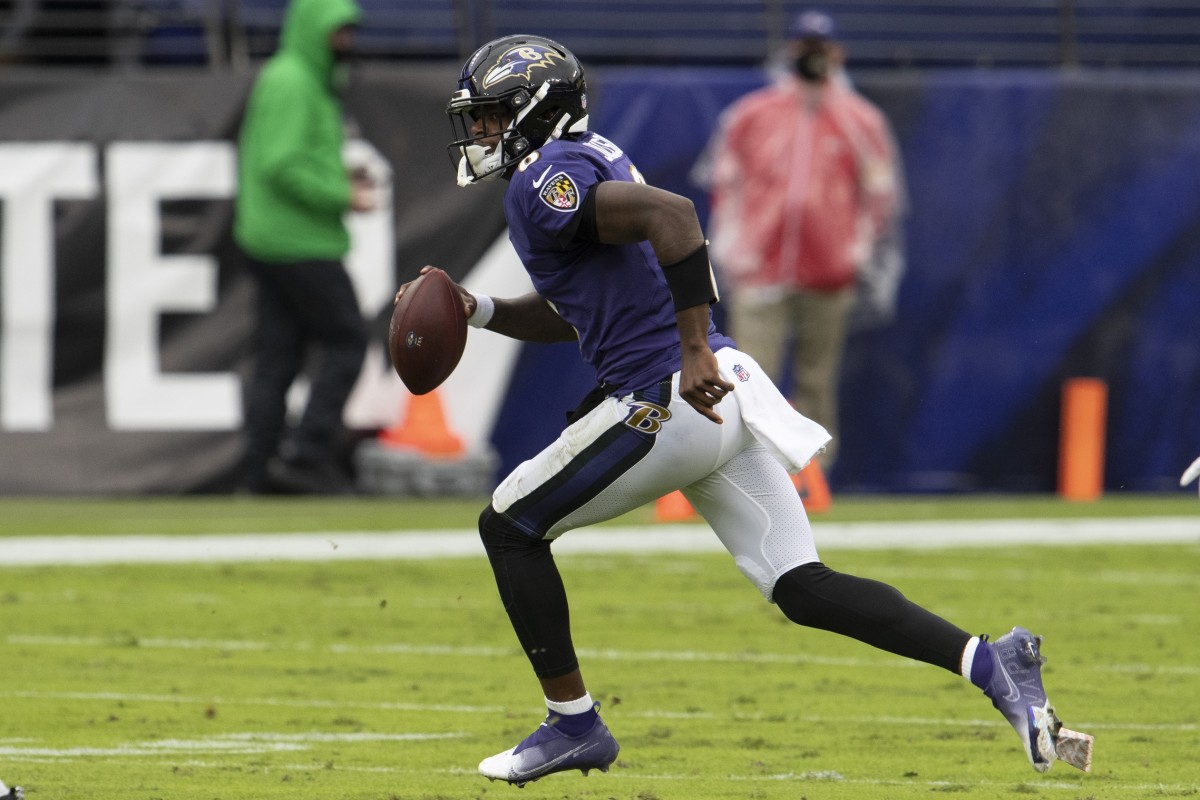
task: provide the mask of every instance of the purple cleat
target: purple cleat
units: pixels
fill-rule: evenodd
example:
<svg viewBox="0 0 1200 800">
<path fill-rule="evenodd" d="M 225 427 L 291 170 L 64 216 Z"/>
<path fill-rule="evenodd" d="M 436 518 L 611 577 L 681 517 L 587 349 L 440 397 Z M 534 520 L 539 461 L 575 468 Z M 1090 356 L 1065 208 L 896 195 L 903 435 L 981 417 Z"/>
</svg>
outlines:
<svg viewBox="0 0 1200 800">
<path fill-rule="evenodd" d="M 1041 678 L 1041 665 L 1045 660 L 1040 651 L 1042 638 L 1021 627 L 1014 627 L 1011 631 L 990 644 L 993 666 L 992 678 L 984 693 L 1015 729 L 1031 764 L 1037 772 L 1047 772 L 1057 757 L 1084 771 L 1091 771 L 1092 737 L 1064 729 L 1046 695 Z"/>
<path fill-rule="evenodd" d="M 527 783 L 556 772 L 578 769 L 586 776 L 592 768 L 605 772 L 618 756 L 619 746 L 602 719 L 598 717 L 590 731 L 577 737 L 567 736 L 555 727 L 558 717 L 552 713 L 532 734 L 514 748 L 485 759 L 479 765 L 479 772 L 490 780 L 503 780 L 521 787 Z"/>
</svg>

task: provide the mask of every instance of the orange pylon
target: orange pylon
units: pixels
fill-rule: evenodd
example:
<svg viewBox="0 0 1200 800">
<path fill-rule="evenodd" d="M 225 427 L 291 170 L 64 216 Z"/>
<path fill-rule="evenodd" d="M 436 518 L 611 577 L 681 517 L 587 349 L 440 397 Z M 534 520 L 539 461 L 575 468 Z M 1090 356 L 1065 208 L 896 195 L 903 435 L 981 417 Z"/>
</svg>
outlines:
<svg viewBox="0 0 1200 800">
<path fill-rule="evenodd" d="M 1066 500 L 1081 501 L 1094 501 L 1101 497 L 1103 489 L 1108 389 L 1106 382 L 1096 378 L 1074 378 L 1066 381 L 1062 388 L 1058 474 L 1058 494 Z"/>
<path fill-rule="evenodd" d="M 661 522 L 677 522 L 690 520 L 696 518 L 698 514 L 680 490 L 676 490 L 659 498 L 655 504 L 655 520 Z"/>
<path fill-rule="evenodd" d="M 818 462 L 814 459 L 798 473 L 792 475 L 792 481 L 803 501 L 807 511 L 811 513 L 821 513 L 829 510 L 831 506 L 831 494 L 823 472 Z"/>
<path fill-rule="evenodd" d="M 412 395 L 399 424 L 380 432 L 378 439 L 383 445 L 404 449 L 414 449 L 426 454 L 447 457 L 461 455 L 465 449 L 462 440 L 449 429 L 439 393 L 435 390 L 423 395 Z"/>
</svg>

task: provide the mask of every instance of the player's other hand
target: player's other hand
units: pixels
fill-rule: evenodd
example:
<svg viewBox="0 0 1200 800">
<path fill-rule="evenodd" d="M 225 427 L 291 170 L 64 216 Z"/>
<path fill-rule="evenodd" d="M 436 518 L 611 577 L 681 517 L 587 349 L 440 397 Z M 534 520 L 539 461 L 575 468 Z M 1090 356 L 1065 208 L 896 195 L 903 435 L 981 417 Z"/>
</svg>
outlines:
<svg viewBox="0 0 1200 800">
<path fill-rule="evenodd" d="M 377 209 L 379 205 L 377 184 L 367 169 L 363 167 L 358 167 L 350 171 L 351 185 L 351 192 L 350 209 L 354 212 L 368 212 Z"/>
<path fill-rule="evenodd" d="M 379 205 L 376 193 L 376 187 L 372 184 L 357 184 L 352 184 L 350 210 L 359 213 L 373 211 L 377 209 Z"/>
<path fill-rule="evenodd" d="M 734 385 L 720 378 L 716 356 L 709 350 L 689 356 L 685 353 L 681 371 L 679 391 L 682 398 L 702 415 L 719 424 L 723 423 L 723 419 L 715 410 L 715 406 L 730 392 L 734 390 Z"/>
</svg>

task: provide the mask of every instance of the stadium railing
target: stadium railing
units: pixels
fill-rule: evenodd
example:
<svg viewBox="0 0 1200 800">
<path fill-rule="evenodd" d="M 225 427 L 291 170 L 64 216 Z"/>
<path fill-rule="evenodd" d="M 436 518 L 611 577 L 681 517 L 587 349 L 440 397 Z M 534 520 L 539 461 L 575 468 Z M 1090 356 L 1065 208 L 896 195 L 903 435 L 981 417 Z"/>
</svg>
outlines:
<svg viewBox="0 0 1200 800">
<path fill-rule="evenodd" d="M 1177 0 L 926 0 L 827 0 L 815 4 L 835 15 L 840 38 L 847 44 L 851 66 L 891 68 L 987 67 L 1200 67 L 1200 3 Z M 482 41 L 507 33 L 534 32 L 562 40 L 591 63 L 724 65 L 760 63 L 778 44 L 787 20 L 810 3 L 782 0 L 359 0 L 365 13 L 359 41 L 363 57 L 370 60 L 461 59 Z M 256 63 L 275 50 L 287 0 L 0 0 L 0 63 L 73 66 L 145 67 L 166 65 L 218 68 Z"/>
</svg>

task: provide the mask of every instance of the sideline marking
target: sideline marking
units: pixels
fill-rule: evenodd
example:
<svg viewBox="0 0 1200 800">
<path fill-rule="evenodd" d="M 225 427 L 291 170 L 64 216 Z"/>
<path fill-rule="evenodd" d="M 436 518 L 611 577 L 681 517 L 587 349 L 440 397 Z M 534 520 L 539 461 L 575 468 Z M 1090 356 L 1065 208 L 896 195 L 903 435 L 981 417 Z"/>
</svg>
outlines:
<svg viewBox="0 0 1200 800">
<path fill-rule="evenodd" d="M 465 657 L 512 658 L 520 653 L 514 648 L 395 643 L 362 646 L 341 644 L 316 647 L 307 642 L 290 642 L 236 641 L 147 637 L 137 638 L 10 634 L 5 637 L 7 644 L 40 647 L 60 646 L 71 647 L 104 647 L 157 649 L 313 652 L 335 654 L 370 654 L 460 658 Z M 743 663 L 797 665 L 802 664 L 873 669 L 888 668 L 925 668 L 924 664 L 915 660 L 891 657 L 883 658 L 828 657 L 802 653 L 730 652 L 682 650 L 632 650 L 577 648 L 577 654 L 589 660 L 668 662 Z M 1127 664 L 1082 664 L 1077 669 L 1108 673 L 1160 675 L 1200 675 L 1200 665 L 1155 665 L 1144 663 Z"/>
<path fill-rule="evenodd" d="M 61 748 L 0 746 L 0 756 L 59 758 L 72 758 L 84 756 L 153 756 L 177 753 L 253 754 L 306 751 L 314 743 L 379 741 L 394 742 L 440 740 L 470 737 L 468 733 L 334 733 L 310 732 L 298 734 L 272 733 L 234 733 L 189 740 L 170 739 L 120 744 L 110 747 L 81 747 Z"/>
<path fill-rule="evenodd" d="M 319 532 L 315 533 L 0 537 L 0 566 L 17 566 L 290 561 L 420 560 L 442 558 L 483 557 L 483 549 L 475 530 L 452 529 L 387 532 Z M 1020 545 L 1067 546 L 1101 544 L 1200 544 L 1200 516 L 1104 519 L 957 520 L 815 524 L 814 532 L 819 550 L 972 548 Z M 569 532 L 555 543 L 558 555 L 617 553 L 725 552 L 718 539 L 705 524 L 593 527 Z"/>
<path fill-rule="evenodd" d="M 499 706 L 449 706 L 393 703 L 339 702 L 328 700 L 296 700 L 276 698 L 206 698 L 165 695 L 145 695 L 103 692 L 99 693 L 14 691 L 0 692 L 0 696 L 30 699 L 59 699 L 183 704 L 258 705 L 277 706 L 362 708 L 376 710 L 453 711 L 475 715 L 481 713 L 524 713 L 528 710 Z M 942 727 L 1010 727 L 1005 720 L 881 715 L 848 715 L 826 716 L 798 714 L 795 719 L 808 723 L 825 726 L 848 724 Z M 218 739 L 287 743 L 299 741 L 399 741 L 470 737 L 468 733 L 424 734 L 325 733 L 313 732 L 304 734 L 236 733 L 196 740 L 206 743 Z M 626 718 L 642 718 L 759 720 L 778 711 L 749 713 L 677 712 L 649 709 L 642 711 L 611 712 Z M 1193 732 L 1200 729 L 1198 723 L 1133 723 L 1080 721 L 1080 727 L 1101 730 Z M 173 740 L 167 740 L 169 747 L 174 748 Z M 29 742 L 33 739 L 9 740 Z"/>
</svg>

